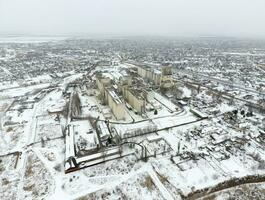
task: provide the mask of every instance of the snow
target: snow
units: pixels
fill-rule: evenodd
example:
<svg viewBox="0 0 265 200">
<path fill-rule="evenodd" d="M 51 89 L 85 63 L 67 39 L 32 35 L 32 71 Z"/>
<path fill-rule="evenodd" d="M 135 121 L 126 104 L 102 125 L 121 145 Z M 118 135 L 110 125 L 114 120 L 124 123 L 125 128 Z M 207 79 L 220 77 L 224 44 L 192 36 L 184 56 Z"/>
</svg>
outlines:
<svg viewBox="0 0 265 200">
<path fill-rule="evenodd" d="M 183 93 L 182 96 L 185 97 L 190 98 L 191 96 L 191 92 L 187 87 L 183 87 L 182 89 Z"/>
<path fill-rule="evenodd" d="M 180 194 L 185 196 L 197 190 L 215 186 L 219 183 L 235 177 L 243 177 L 249 175 L 264 174 L 263 163 L 265 159 L 263 136 L 260 132 L 260 128 L 251 122 L 260 122 L 263 116 L 256 114 L 255 118 L 239 116 L 236 125 L 231 124 L 223 119 L 223 115 L 218 116 L 210 115 L 211 118 L 201 120 L 200 118 L 206 116 L 204 111 L 210 112 L 215 109 L 219 109 L 222 114 L 237 109 L 239 105 L 229 105 L 227 101 L 213 102 L 214 98 L 202 91 L 195 97 L 205 101 L 205 107 L 196 106 L 196 111 L 201 117 L 195 116 L 188 105 L 183 108 L 178 107 L 166 97 L 155 91 L 154 98 L 148 99 L 147 107 L 148 111 L 142 115 L 136 114 L 128 109 L 125 110 L 127 115 L 124 120 L 117 121 L 112 115 L 108 106 L 100 103 L 97 89 L 85 84 L 67 88 L 71 82 L 85 78 L 84 74 L 70 71 L 67 77 L 55 84 L 49 75 L 45 75 L 27 80 L 36 85 L 22 86 L 16 82 L 12 85 L 3 82 L 0 86 L 1 91 L 0 110 L 1 121 L 0 138 L 1 159 L 0 166 L 0 199 L 34 199 L 38 198 L 51 199 L 74 199 L 78 198 L 97 199 L 103 198 L 116 199 L 120 198 L 137 199 L 180 199 Z M 104 152 L 97 150 L 98 140 L 97 135 L 92 123 L 88 116 L 99 117 L 98 125 L 102 135 L 119 134 L 123 143 L 120 153 L 117 144 L 113 143 L 105 148 Z M 81 105 L 81 119 L 70 119 L 62 111 L 69 101 L 69 97 L 62 92 L 67 89 L 69 93 L 76 91 L 80 97 Z M 77 157 L 77 161 L 82 163 L 81 167 L 88 167 L 69 173 L 65 175 L 65 161 L 71 156 Z M 116 80 L 126 74 L 120 69 L 128 65 L 120 65 L 113 67 L 104 66 L 105 74 Z M 88 153 L 78 157 L 76 152 L 83 141 L 87 144 L 82 146 Z M 142 145 L 146 150 L 148 158 L 145 163 L 140 158 Z M 183 91 L 183 97 L 191 97 L 191 90 L 187 87 L 180 86 Z M 20 109 L 22 104 L 33 105 L 26 108 Z M 225 87 L 219 85 L 216 89 L 224 91 Z M 47 88 L 52 84 L 58 85 L 51 90 Z M 12 102 L 18 100 L 8 109 Z M 246 95 L 242 92 L 236 95 Z M 154 108 L 159 112 L 154 114 Z M 18 166 L 13 166 L 16 161 Z M 125 142 L 138 145 L 130 145 Z M 109 123 L 105 122 L 108 117 Z M 24 99 L 25 95 L 29 99 Z M 40 99 L 36 100 L 37 95 Z M 102 158 L 103 153 L 106 157 Z M 120 103 L 124 103 L 121 99 Z"/>
<path fill-rule="evenodd" d="M 228 111 L 233 111 L 235 109 L 234 106 L 231 106 L 225 103 L 222 103 L 219 107 L 218 109 L 222 112 L 220 113 L 230 112 Z"/>
<path fill-rule="evenodd" d="M 156 92 L 154 94 L 154 98 L 163 105 L 167 108 L 172 112 L 175 112 L 177 110 L 177 106 L 167 99 L 161 95 Z"/>
<path fill-rule="evenodd" d="M 34 91 L 32 90 L 37 90 L 47 88 L 51 85 L 48 83 L 44 83 L 42 84 L 34 85 L 32 86 L 22 87 L 10 89 L 4 90 L 1 95 L 4 96 L 13 97 L 17 97 L 25 95 L 28 93 Z"/>
</svg>

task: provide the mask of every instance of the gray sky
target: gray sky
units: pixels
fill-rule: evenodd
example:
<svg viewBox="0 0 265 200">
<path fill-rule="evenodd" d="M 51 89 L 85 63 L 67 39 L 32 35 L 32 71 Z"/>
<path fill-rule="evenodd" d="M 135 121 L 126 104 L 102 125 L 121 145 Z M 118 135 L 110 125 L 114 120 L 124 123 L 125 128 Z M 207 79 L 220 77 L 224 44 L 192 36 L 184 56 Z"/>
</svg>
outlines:
<svg viewBox="0 0 265 200">
<path fill-rule="evenodd" d="M 196 36 L 207 35 L 253 37 L 265 37 L 265 0 L 0 0 L 0 33 L 25 34 L 82 34 L 93 35 L 97 34 L 104 35 L 154 35 L 177 36 Z"/>
</svg>

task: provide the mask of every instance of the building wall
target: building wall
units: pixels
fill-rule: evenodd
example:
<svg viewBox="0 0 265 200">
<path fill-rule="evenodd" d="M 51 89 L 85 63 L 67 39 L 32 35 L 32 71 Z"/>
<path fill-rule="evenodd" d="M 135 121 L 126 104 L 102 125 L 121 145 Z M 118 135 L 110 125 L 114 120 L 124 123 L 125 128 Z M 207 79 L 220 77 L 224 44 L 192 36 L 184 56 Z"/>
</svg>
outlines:
<svg viewBox="0 0 265 200">
<path fill-rule="evenodd" d="M 103 85 L 97 77 L 96 82 L 97 86 L 101 94 L 102 93 L 104 92 L 104 86 Z"/>
<path fill-rule="evenodd" d="M 146 76 L 147 72 L 144 68 L 137 66 L 137 71 L 140 76 L 144 78 L 146 78 L 147 74 Z"/>
<path fill-rule="evenodd" d="M 112 81 L 108 78 L 97 78 L 96 81 L 97 86 L 100 92 L 102 100 L 106 103 L 105 90 L 105 86 L 109 85 L 111 82 Z"/>
<path fill-rule="evenodd" d="M 151 69 L 147 69 L 146 72 L 146 77 L 149 81 L 153 81 L 153 71 Z"/>
<path fill-rule="evenodd" d="M 105 87 L 106 86 L 111 82 L 110 79 L 106 78 L 97 78 L 96 81 L 97 85 L 101 95 L 102 100 L 109 106 L 113 114 L 116 118 L 118 120 L 124 119 L 125 115 L 125 112 L 124 105 L 121 103 L 116 102 Z"/>
<path fill-rule="evenodd" d="M 168 67 L 163 67 L 161 71 L 162 71 L 161 82 L 161 86 L 165 88 L 169 88 L 173 86 L 172 72 L 172 68 L 167 66 Z"/>
<path fill-rule="evenodd" d="M 132 107 L 134 109 L 139 113 L 141 114 L 145 112 L 145 103 L 146 105 L 145 99 L 140 99 L 135 96 L 130 90 L 131 89 L 125 89 L 124 92 L 124 97 L 125 99 Z"/>
<path fill-rule="evenodd" d="M 117 103 L 112 97 L 108 91 L 106 89 L 106 95 L 105 95 L 107 98 L 107 103 L 110 108 L 112 112 L 118 121 L 119 120 L 124 119 L 125 115 L 125 111 L 124 106 L 122 103 Z"/>
<path fill-rule="evenodd" d="M 155 85 L 160 85 L 161 79 L 161 74 L 156 74 L 155 72 L 154 75 L 153 81 Z"/>
<path fill-rule="evenodd" d="M 124 119 L 125 117 L 125 109 L 123 104 L 115 104 L 114 109 L 113 107 L 113 112 L 115 116 L 118 120 Z"/>
</svg>

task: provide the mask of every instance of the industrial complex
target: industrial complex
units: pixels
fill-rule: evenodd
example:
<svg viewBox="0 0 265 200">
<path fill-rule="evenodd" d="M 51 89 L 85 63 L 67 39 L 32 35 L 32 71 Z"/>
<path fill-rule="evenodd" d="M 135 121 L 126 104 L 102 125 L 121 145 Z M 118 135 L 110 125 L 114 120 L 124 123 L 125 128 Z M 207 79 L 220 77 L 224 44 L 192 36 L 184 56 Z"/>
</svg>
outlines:
<svg viewBox="0 0 265 200">
<path fill-rule="evenodd" d="M 179 41 L 172 38 L 167 40 L 133 39 L 66 39 L 50 42 L 29 42 L 27 37 L 25 43 L 0 43 L 0 199 L 7 200 L 14 199 L 21 200 L 42 199 L 53 200 L 64 199 L 68 200 L 129 199 L 203 200 L 232 199 L 264 199 L 265 167 L 265 82 L 264 78 L 265 44 L 251 40 L 215 39 L 184 40 Z"/>
</svg>

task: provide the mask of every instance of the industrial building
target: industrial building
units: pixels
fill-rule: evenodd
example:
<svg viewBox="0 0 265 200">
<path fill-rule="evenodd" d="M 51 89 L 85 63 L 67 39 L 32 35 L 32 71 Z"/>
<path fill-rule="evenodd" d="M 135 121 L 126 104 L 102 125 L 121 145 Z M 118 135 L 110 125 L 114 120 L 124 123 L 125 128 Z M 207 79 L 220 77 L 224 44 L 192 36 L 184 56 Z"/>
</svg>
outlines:
<svg viewBox="0 0 265 200">
<path fill-rule="evenodd" d="M 125 115 L 125 111 L 123 102 L 121 100 L 118 96 L 117 94 L 113 88 L 106 88 L 105 93 L 105 99 L 107 103 L 111 109 L 113 113 L 118 120 L 123 119 L 124 119 Z"/>
<path fill-rule="evenodd" d="M 146 65 L 138 65 L 138 64 L 134 66 L 136 66 L 138 75 L 147 80 L 153 82 L 154 85 L 165 89 L 170 88 L 175 84 L 173 84 L 172 73 L 172 67 L 168 66 L 164 66 L 159 70 Z"/>
<path fill-rule="evenodd" d="M 145 99 L 143 90 L 132 87 L 125 89 L 123 94 L 124 98 L 130 105 L 135 111 L 135 112 L 139 114 L 143 114 L 145 112 L 146 106 L 146 99 Z"/>
<path fill-rule="evenodd" d="M 101 76 L 101 74 L 98 74 L 96 81 L 100 94 L 100 99 L 109 106 L 113 114 L 116 118 L 118 120 L 124 119 L 125 115 L 125 111 L 123 102 L 122 101 L 117 94 L 115 90 L 112 86 L 112 80 L 109 78 Z"/>
<path fill-rule="evenodd" d="M 117 119 L 120 120 L 125 118 L 125 105 L 130 108 L 136 113 L 141 115 L 146 112 L 146 102 L 148 98 L 152 92 L 152 90 L 148 89 L 148 85 L 143 79 L 153 83 L 156 86 L 165 89 L 171 88 L 173 86 L 172 75 L 172 67 L 162 67 L 161 70 L 155 69 L 145 65 L 135 65 L 130 72 L 128 69 L 125 75 L 119 76 L 116 74 L 107 74 L 103 76 L 102 74 L 98 74 L 96 80 L 98 88 L 100 92 L 100 99 L 109 106 L 112 112 Z M 123 99 L 127 102 L 126 104 L 119 98 L 118 94 L 122 95 Z M 108 77 L 114 77 L 112 79 Z"/>
<path fill-rule="evenodd" d="M 137 80 L 137 77 L 127 76 L 121 78 L 119 87 L 124 99 L 132 108 L 135 112 L 136 113 L 141 114 L 145 113 L 146 107 L 146 98 L 145 85 L 141 84 L 139 80 Z"/>
<path fill-rule="evenodd" d="M 161 75 L 160 86 L 163 88 L 171 88 L 173 86 L 172 71 L 172 67 L 167 66 L 163 66 L 165 67 L 162 67 L 161 71 Z"/>
</svg>

